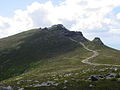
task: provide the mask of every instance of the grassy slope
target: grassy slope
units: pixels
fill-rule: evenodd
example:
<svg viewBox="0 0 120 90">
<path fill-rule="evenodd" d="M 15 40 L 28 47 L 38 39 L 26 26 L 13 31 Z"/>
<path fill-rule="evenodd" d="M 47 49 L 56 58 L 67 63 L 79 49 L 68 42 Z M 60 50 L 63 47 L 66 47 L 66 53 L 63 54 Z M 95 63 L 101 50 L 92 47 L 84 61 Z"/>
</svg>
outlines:
<svg viewBox="0 0 120 90">
<path fill-rule="evenodd" d="M 51 80 L 55 81 L 54 80 L 58 79 L 57 83 L 58 82 L 62 82 L 61 83 L 59 86 L 55 87 L 49 87 L 35 88 L 31 88 L 32 89 L 30 90 L 34 89 L 36 90 L 43 89 L 47 89 L 45 90 L 52 89 L 50 90 L 55 89 L 56 90 L 60 89 L 64 89 L 64 87 L 67 87 L 66 90 L 72 90 L 76 89 L 87 90 L 120 90 L 120 84 L 116 79 L 108 80 L 102 80 L 95 82 L 91 82 L 87 81 L 87 78 L 92 75 L 106 75 L 111 72 L 116 73 L 120 73 L 120 68 L 118 67 L 99 66 L 93 66 L 82 64 L 82 63 L 78 61 L 81 60 L 84 58 L 88 57 L 90 54 L 91 56 L 90 52 L 85 52 L 89 54 L 88 55 L 83 51 L 84 52 L 82 56 L 81 56 L 79 52 L 72 52 L 68 57 L 73 58 L 74 61 L 72 61 L 73 63 L 66 62 L 68 63 L 64 66 L 64 63 L 63 63 L 60 65 L 64 68 L 59 71 L 58 64 L 57 68 L 54 65 L 52 69 L 54 71 L 56 71 L 53 74 L 52 72 L 50 77 L 50 74 L 48 77 L 45 73 L 46 77 L 47 78 L 51 78 L 47 81 Z M 119 58 L 120 52 L 120 51 L 107 47 L 108 46 L 94 44 L 90 42 L 90 44 L 88 44 L 88 47 L 95 50 L 99 50 L 97 51 L 101 54 L 99 56 L 92 60 L 91 61 L 93 62 L 109 64 L 115 64 L 119 65 L 120 63 L 119 64 L 120 56 Z M 61 72 L 64 73 L 71 73 L 72 75 L 68 77 L 64 77 L 64 74 L 61 74 Z M 89 87 L 90 84 L 95 85 L 95 87 Z M 68 80 L 68 82 L 66 83 L 64 83 L 64 80 Z M 116 71 L 113 69 L 115 68 L 119 69 Z M 57 72 L 58 75 L 57 75 L 54 77 L 53 77 L 56 73 Z M 59 75 L 63 75 L 61 79 L 59 76 Z M 27 89 L 25 90 L 29 90 L 30 88 L 25 88 Z M 41 78 L 37 78 L 38 81 Z M 67 66 L 71 66 L 67 68 L 66 68 Z M 60 72 L 58 74 L 57 70 Z M 76 73 L 79 73 L 77 76 Z M 100 71 L 103 70 L 105 71 Z M 31 78 L 26 78 L 29 79 Z M 42 80 L 45 81 L 47 80 Z M 73 54 L 75 53 L 75 55 Z M 67 60 L 66 58 L 65 60 Z M 57 65 L 56 63 L 55 65 Z M 45 69 L 47 70 L 49 69 Z M 50 71 L 51 72 L 51 69 Z"/>
<path fill-rule="evenodd" d="M 73 49 L 68 52 L 63 53 L 62 51 L 61 54 L 60 54 L 56 56 L 56 55 L 52 57 L 46 58 L 41 58 L 40 62 L 39 60 L 35 62 L 31 62 L 29 67 L 28 72 L 27 72 L 16 77 L 11 78 L 2 82 L 1 83 L 1 84 L 8 85 L 24 87 L 27 86 L 34 84 L 36 82 L 27 82 L 24 80 L 36 80 L 40 81 L 37 83 L 41 83 L 45 81 L 53 81 L 61 83 L 56 87 L 50 86 L 52 87 L 41 87 L 35 88 L 29 87 L 24 90 L 57 90 L 62 89 L 67 86 L 67 90 L 81 89 L 82 90 L 119 90 L 120 88 L 120 83 L 116 81 L 108 80 L 102 80 L 97 82 L 93 82 L 85 81 L 90 75 L 99 74 L 97 75 L 104 74 L 102 75 L 107 74 L 110 72 L 115 72 L 113 66 L 111 70 L 111 67 L 101 66 L 93 66 L 84 64 L 80 62 L 82 60 L 87 57 L 91 55 L 92 53 L 87 51 L 80 46 L 78 44 L 77 47 Z M 119 55 L 120 51 L 115 50 L 107 47 L 105 46 L 93 45 L 93 43 L 88 44 L 87 42 L 88 47 L 92 49 L 99 50 L 100 56 L 99 56 L 92 60 L 91 61 L 99 63 L 106 63 L 119 64 Z M 92 84 L 97 86 L 90 88 L 89 85 Z M 66 77 L 63 76 L 67 74 L 71 74 L 70 76 Z M 19 81 L 20 81 L 23 80 L 23 82 L 19 84 L 16 83 Z M 64 84 L 64 80 L 68 80 L 68 82 Z M 105 71 L 100 72 L 101 69 L 105 69 Z M 117 73 L 119 73 L 120 71 L 119 67 Z M 116 62 L 112 60 L 115 59 L 116 61 Z M 27 40 L 29 41 L 28 38 Z M 36 34 L 35 36 L 37 36 Z M 109 59 L 109 63 L 108 61 Z"/>
<path fill-rule="evenodd" d="M 81 70 L 91 68 L 91 66 L 86 65 L 82 63 L 81 64 L 81 60 L 91 55 L 92 55 L 92 53 L 87 51 L 84 49 L 80 47 L 76 48 L 76 49 L 65 54 L 64 54 L 54 57 L 47 59 L 41 60 L 35 63 L 31 63 L 31 67 L 28 72 L 25 73 L 17 77 L 9 79 L 7 82 L 8 84 L 8 82 L 12 83 L 10 82 L 15 82 L 19 80 L 20 77 L 20 80 L 39 80 L 40 82 L 45 81 L 50 77 L 52 77 L 54 75 L 58 75 L 66 73 L 76 72 L 80 71 L 78 72 L 81 72 Z"/>
<path fill-rule="evenodd" d="M 34 82 L 27 82 L 24 80 L 38 80 L 40 84 L 41 83 L 45 81 L 53 81 L 61 83 L 56 87 L 52 86 L 48 87 L 35 87 L 37 88 L 30 87 L 26 87 L 25 90 L 60 90 L 65 88 L 63 87 L 67 87 L 66 90 L 72 90 L 76 89 L 87 90 L 119 90 L 120 88 L 120 83 L 114 80 L 101 80 L 97 82 L 92 82 L 86 81 L 89 76 L 92 75 L 96 74 L 100 75 L 105 75 L 109 73 L 110 72 L 115 72 L 114 70 L 114 66 L 112 70 L 111 67 L 99 66 L 93 66 L 84 64 L 80 62 L 83 59 L 91 55 L 92 53 L 85 50 L 80 47 L 79 47 L 74 50 L 68 53 L 55 57 L 44 60 L 39 61 L 35 63 L 32 63 L 31 66 L 32 67 L 29 72 L 26 73 L 16 77 L 15 77 L 3 82 L 9 85 L 10 85 L 23 87 L 28 86 L 36 83 Z M 96 46 L 90 45 L 89 47 L 93 48 L 91 49 L 100 50 L 102 51 L 109 48 L 106 47 L 104 46 Z M 89 87 L 90 83 L 91 84 L 95 85 L 95 87 Z M 17 84 L 18 81 L 21 81 L 22 80 L 24 81 L 20 84 Z M 71 74 L 70 76 L 66 77 L 64 76 L 67 74 Z M 64 80 L 68 80 L 68 82 L 66 83 L 64 83 Z M 119 67 L 117 73 L 120 72 L 120 71 Z M 106 70 L 101 72 L 102 69 L 104 69 Z M 107 55 L 106 52 L 105 55 Z M 111 50 L 113 49 L 108 49 Z"/>
<path fill-rule="evenodd" d="M 61 31 L 57 30 L 56 32 L 55 30 L 53 31 L 37 29 L 35 30 L 33 30 L 26 32 L 21 33 L 10 37 L 6 38 L 0 40 L 1 43 L 0 44 L 0 79 L 1 80 L 11 77 L 13 77 L 27 71 L 30 67 L 30 64 L 34 62 L 36 62 L 42 59 L 46 59 L 49 58 L 66 53 L 73 50 L 79 46 L 79 45 L 73 42 L 66 37 L 62 35 L 61 36 Z"/>
<path fill-rule="evenodd" d="M 90 48 L 98 51 L 99 52 L 99 56 L 98 56 L 92 60 L 90 61 L 93 62 L 105 64 L 114 64 L 119 65 L 120 63 L 120 51 L 109 47 L 104 45 L 99 45 L 95 43 L 92 42 L 90 43 L 85 44 Z"/>
<path fill-rule="evenodd" d="M 120 63 L 120 51 L 114 49 L 108 48 L 104 48 L 99 51 L 100 55 L 93 60 L 93 62 L 107 64 L 114 64 L 119 65 Z"/>
</svg>

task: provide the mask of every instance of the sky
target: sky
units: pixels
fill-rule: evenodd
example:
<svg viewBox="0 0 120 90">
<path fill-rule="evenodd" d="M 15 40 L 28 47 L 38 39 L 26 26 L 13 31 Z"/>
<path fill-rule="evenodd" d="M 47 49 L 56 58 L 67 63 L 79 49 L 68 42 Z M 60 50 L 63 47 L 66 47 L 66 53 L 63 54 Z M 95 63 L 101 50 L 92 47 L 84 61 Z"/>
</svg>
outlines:
<svg viewBox="0 0 120 90">
<path fill-rule="evenodd" d="M 67 28 L 70 30 L 75 31 L 82 31 L 85 37 L 91 40 L 95 38 L 93 37 L 100 37 L 103 42 L 107 45 L 109 46 L 120 50 L 120 0 L 1 0 L 0 3 L 0 38 L 6 37 L 14 34 L 18 33 L 34 28 L 43 27 L 47 27 L 56 24 L 62 24 Z"/>
</svg>

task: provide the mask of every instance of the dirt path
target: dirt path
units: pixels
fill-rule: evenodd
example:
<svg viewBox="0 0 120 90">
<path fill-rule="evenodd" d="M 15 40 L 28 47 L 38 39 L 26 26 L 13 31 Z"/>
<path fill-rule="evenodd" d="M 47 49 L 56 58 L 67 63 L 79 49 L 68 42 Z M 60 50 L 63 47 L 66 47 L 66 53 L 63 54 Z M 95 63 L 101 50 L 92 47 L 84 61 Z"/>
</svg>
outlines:
<svg viewBox="0 0 120 90">
<path fill-rule="evenodd" d="M 81 62 L 86 64 L 98 66 L 102 65 L 103 66 L 120 66 L 120 65 L 107 64 L 103 64 L 95 63 L 90 62 L 89 60 L 94 58 L 100 55 L 99 54 L 97 51 L 93 50 L 92 50 L 87 47 L 81 42 L 79 42 L 71 38 L 69 39 L 71 40 L 78 43 L 84 47 L 84 49 L 86 49 L 88 51 L 93 52 L 93 55 L 87 58 L 82 60 Z"/>
</svg>

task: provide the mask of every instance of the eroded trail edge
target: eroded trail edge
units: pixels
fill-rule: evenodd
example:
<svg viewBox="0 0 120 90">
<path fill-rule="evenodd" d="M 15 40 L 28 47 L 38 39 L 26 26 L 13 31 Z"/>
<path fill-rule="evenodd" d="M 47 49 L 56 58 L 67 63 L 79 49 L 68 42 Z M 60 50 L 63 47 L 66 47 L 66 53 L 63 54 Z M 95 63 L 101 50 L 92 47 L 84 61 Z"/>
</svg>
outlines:
<svg viewBox="0 0 120 90">
<path fill-rule="evenodd" d="M 83 46 L 83 48 L 87 50 L 88 51 L 93 52 L 93 55 L 87 58 L 82 60 L 81 62 L 87 64 L 97 66 L 101 66 L 99 65 L 106 66 L 120 66 L 120 65 L 106 64 L 101 64 L 88 61 L 90 60 L 100 55 L 99 54 L 97 51 L 89 49 L 89 48 L 84 45 L 84 43 L 80 42 L 77 41 L 71 38 L 69 39 L 77 43 L 78 43 Z"/>
</svg>

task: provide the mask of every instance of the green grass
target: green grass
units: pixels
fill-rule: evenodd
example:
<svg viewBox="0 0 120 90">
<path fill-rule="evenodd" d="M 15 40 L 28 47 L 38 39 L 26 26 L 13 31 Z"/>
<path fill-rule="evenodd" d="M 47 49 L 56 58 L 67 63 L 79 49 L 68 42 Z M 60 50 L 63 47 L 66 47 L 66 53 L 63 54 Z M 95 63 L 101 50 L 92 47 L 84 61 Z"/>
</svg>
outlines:
<svg viewBox="0 0 120 90">
<path fill-rule="evenodd" d="M 19 86 L 23 87 L 28 86 L 36 83 L 32 82 L 23 82 L 22 84 L 18 85 L 16 83 L 21 80 L 38 80 L 40 84 L 41 83 L 47 81 L 53 81 L 61 83 L 56 88 L 55 86 L 45 87 L 26 87 L 25 90 L 43 90 L 41 89 L 48 90 L 64 90 L 65 87 L 67 87 L 65 90 L 71 90 L 77 89 L 88 90 L 118 90 L 120 89 L 119 84 L 120 86 L 120 83 L 116 81 L 107 80 L 103 80 L 96 82 L 90 82 L 87 80 L 89 76 L 94 75 L 105 75 L 109 73 L 110 72 L 115 72 L 114 70 L 114 66 L 112 70 L 111 67 L 99 66 L 94 66 L 88 65 L 81 63 L 81 59 L 82 60 L 87 57 L 89 57 L 92 53 L 85 50 L 80 47 L 75 50 L 65 54 L 55 57 L 44 60 L 39 61 L 36 63 L 32 63 L 29 72 L 28 72 L 17 77 L 15 77 L 3 82 L 3 83 L 8 85 Z M 63 76 L 66 74 L 72 74 L 71 76 L 65 77 Z M 95 87 L 89 87 L 90 84 L 95 85 Z M 68 83 L 64 83 L 64 80 L 68 80 Z M 100 71 L 101 69 L 105 69 L 105 71 Z M 117 72 L 118 74 L 120 71 L 119 69 Z M 110 86 L 115 85 L 112 87 Z M 73 79 L 75 80 L 72 80 Z"/>
<path fill-rule="evenodd" d="M 117 66 L 117 71 L 114 70 L 115 67 L 103 66 L 95 66 L 84 64 L 81 61 L 86 58 L 92 55 L 93 53 L 86 50 L 79 44 L 74 42 L 69 39 L 69 37 L 64 36 L 63 31 L 57 30 L 52 30 L 52 31 L 45 29 L 47 30 L 41 29 L 36 29 L 30 31 L 21 33 L 10 37 L 6 38 L 0 40 L 0 66 L 1 64 L 0 73 L 0 81 L 1 79 L 0 85 L 5 86 L 21 87 L 25 88 L 25 90 L 74 90 L 120 90 L 120 82 L 118 82 L 114 80 L 100 80 L 96 82 L 92 82 L 88 81 L 88 77 L 92 75 L 106 75 L 111 72 L 120 73 L 120 68 L 118 67 Z M 89 61 L 93 62 L 107 64 L 120 64 L 120 51 L 115 50 L 108 47 L 98 42 L 98 40 L 94 40 L 94 42 L 91 42 L 86 39 L 82 36 L 77 36 L 71 37 L 81 42 L 81 37 L 86 40 L 85 45 L 91 49 L 97 50 L 100 54 L 99 56 Z M 30 87 L 29 85 L 39 84 L 43 82 L 47 82 L 48 81 L 53 81 L 60 84 L 58 86 L 40 87 Z M 89 87 L 90 84 L 95 85 L 94 87 Z M 69 81 L 65 84 L 64 82 L 65 80 Z M 19 85 L 18 82 L 22 82 Z M 26 81 L 28 80 L 33 80 L 31 81 Z M 34 82 L 37 80 L 39 82 Z"/>
<path fill-rule="evenodd" d="M 120 63 L 120 51 L 109 47 L 103 44 L 97 44 L 93 39 L 93 42 L 86 42 L 85 45 L 89 48 L 95 50 L 99 52 L 99 56 L 98 56 L 91 60 L 89 61 L 92 62 L 104 64 L 114 64 L 119 65 Z"/>
<path fill-rule="evenodd" d="M 78 47 L 80 46 L 78 44 L 73 42 L 68 38 L 63 35 L 61 35 L 62 32 L 58 30 L 59 31 L 54 31 L 39 29 L 35 30 L 33 30 L 26 32 L 21 33 L 10 37 L 6 38 L 0 40 L 1 44 L 0 42 L 1 49 L 0 47 L 0 72 L 1 72 L 0 76 L 0 80 L 4 80 L 5 79 L 16 76 L 25 72 L 30 68 L 30 64 L 34 62 L 34 63 L 41 60 L 57 56 L 68 52 L 72 51 Z"/>
<path fill-rule="evenodd" d="M 111 64 L 120 65 L 120 51 L 107 47 L 103 47 L 102 49 L 98 49 L 98 52 L 101 54 L 92 60 L 90 61 L 92 62 L 106 64 Z"/>
<path fill-rule="evenodd" d="M 78 48 L 75 50 L 65 54 L 55 57 L 44 60 L 41 60 L 35 63 L 32 63 L 30 66 L 30 70 L 29 68 L 28 72 L 23 75 L 22 74 L 22 78 L 37 79 L 38 79 L 45 75 L 49 73 L 51 73 L 51 75 L 53 74 L 57 74 L 75 71 L 76 70 L 81 70 L 86 67 L 86 70 L 88 66 L 84 65 L 86 64 L 81 63 L 81 60 L 91 55 L 93 53 L 89 52 L 88 52 L 80 47 L 81 48 Z M 85 53 L 87 54 L 84 54 Z"/>
</svg>

